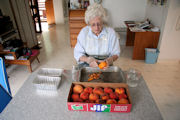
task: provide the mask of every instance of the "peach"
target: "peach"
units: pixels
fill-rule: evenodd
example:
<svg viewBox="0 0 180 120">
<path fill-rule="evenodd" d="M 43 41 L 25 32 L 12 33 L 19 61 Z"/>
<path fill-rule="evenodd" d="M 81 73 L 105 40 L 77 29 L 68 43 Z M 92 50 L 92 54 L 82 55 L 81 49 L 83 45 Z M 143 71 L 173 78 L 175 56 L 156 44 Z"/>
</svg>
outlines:
<svg viewBox="0 0 180 120">
<path fill-rule="evenodd" d="M 95 101 L 100 98 L 99 97 L 97 94 L 93 93 L 92 92 L 89 96 L 89 100 L 91 101 Z"/>
<path fill-rule="evenodd" d="M 95 103 L 95 101 L 91 100 L 90 99 L 90 103 Z"/>
<path fill-rule="evenodd" d="M 105 69 L 103 68 L 107 67 L 107 63 L 104 61 L 102 62 L 97 66 L 101 69 Z"/>
<path fill-rule="evenodd" d="M 80 94 L 80 98 L 84 100 L 87 100 L 89 97 L 89 93 L 83 92 Z"/>
<path fill-rule="evenodd" d="M 88 103 L 94 103 L 94 101 L 90 100 L 86 100 L 83 102 Z"/>
<path fill-rule="evenodd" d="M 108 99 L 106 102 L 106 104 L 117 104 L 117 101 L 114 99 Z"/>
<path fill-rule="evenodd" d="M 75 93 L 79 93 L 79 94 L 83 92 L 83 87 L 80 85 L 76 84 L 73 88 L 73 92 Z"/>
<path fill-rule="evenodd" d="M 119 97 L 119 100 L 123 98 L 127 98 L 127 96 L 124 92 L 123 94 L 121 94 L 117 97 Z"/>
<path fill-rule="evenodd" d="M 105 101 L 101 99 L 98 99 L 97 98 L 96 103 L 101 104 L 105 104 L 106 102 Z"/>
<path fill-rule="evenodd" d="M 123 88 L 116 88 L 115 91 L 116 93 L 121 94 L 125 93 L 125 89 Z"/>
<path fill-rule="evenodd" d="M 80 98 L 76 101 L 74 102 L 82 102 L 84 101 Z"/>
<path fill-rule="evenodd" d="M 93 88 L 91 87 L 86 87 L 84 90 L 84 92 L 89 93 L 89 94 L 93 92 Z"/>
<path fill-rule="evenodd" d="M 111 87 L 106 87 L 105 89 L 104 87 L 104 92 L 109 94 L 113 92 L 113 89 L 109 88 Z"/>
<path fill-rule="evenodd" d="M 80 97 L 79 98 L 79 94 L 75 93 L 71 95 L 71 98 L 74 100 L 72 101 L 77 101 Z"/>
<path fill-rule="evenodd" d="M 105 93 L 101 95 L 101 99 L 104 100 L 108 100 L 109 99 L 109 95 L 106 93 Z"/>
<path fill-rule="evenodd" d="M 102 95 L 104 93 L 102 88 L 100 87 L 96 87 L 93 89 L 93 93 L 100 95 Z"/>
<path fill-rule="evenodd" d="M 127 99 L 123 98 L 119 100 L 118 103 L 119 104 L 129 104 L 129 101 Z"/>
<path fill-rule="evenodd" d="M 112 99 L 117 99 L 118 97 L 116 93 L 113 92 L 109 94 L 109 97 Z"/>
</svg>

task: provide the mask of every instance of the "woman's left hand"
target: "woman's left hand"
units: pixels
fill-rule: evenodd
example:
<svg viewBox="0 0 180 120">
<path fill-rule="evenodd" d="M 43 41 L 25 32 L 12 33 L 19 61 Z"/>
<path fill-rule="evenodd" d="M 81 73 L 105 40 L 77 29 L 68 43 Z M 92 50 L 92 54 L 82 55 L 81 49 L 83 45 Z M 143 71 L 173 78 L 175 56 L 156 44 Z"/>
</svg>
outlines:
<svg viewBox="0 0 180 120">
<path fill-rule="evenodd" d="M 107 66 L 113 65 L 113 57 L 110 57 L 105 60 L 107 64 Z"/>
<path fill-rule="evenodd" d="M 113 59 L 114 58 L 110 57 L 104 60 L 98 60 L 98 63 L 104 62 L 104 61 L 108 64 L 106 65 L 108 66 L 104 67 L 104 70 L 108 68 L 109 66 L 113 64 Z"/>
</svg>

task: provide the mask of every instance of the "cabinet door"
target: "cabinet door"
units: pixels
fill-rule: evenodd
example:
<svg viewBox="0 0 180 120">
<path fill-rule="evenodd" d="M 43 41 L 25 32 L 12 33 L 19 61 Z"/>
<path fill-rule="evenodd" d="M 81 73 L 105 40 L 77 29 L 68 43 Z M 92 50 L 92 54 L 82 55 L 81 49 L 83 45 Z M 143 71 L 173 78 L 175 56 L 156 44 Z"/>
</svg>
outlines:
<svg viewBox="0 0 180 120">
<path fill-rule="evenodd" d="M 53 4 L 53 0 L 46 0 L 45 4 L 46 10 L 46 15 L 48 24 L 55 24 L 54 10 Z"/>
<path fill-rule="evenodd" d="M 75 46 L 77 42 L 77 38 L 78 34 L 71 34 L 70 37 L 71 43 L 71 47 L 75 47 Z"/>
<path fill-rule="evenodd" d="M 75 47 L 75 46 L 77 42 L 77 40 L 71 40 L 71 47 Z"/>
<path fill-rule="evenodd" d="M 80 32 L 82 28 L 70 28 L 70 34 L 79 34 L 79 32 Z"/>
</svg>

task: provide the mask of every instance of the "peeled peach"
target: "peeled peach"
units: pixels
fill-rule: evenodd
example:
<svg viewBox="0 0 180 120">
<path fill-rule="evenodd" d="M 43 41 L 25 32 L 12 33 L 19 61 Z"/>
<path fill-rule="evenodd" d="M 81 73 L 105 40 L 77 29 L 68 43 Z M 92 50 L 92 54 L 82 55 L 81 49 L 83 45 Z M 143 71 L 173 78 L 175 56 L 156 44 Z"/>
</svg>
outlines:
<svg viewBox="0 0 180 120">
<path fill-rule="evenodd" d="M 104 61 L 102 62 L 97 66 L 101 69 L 105 69 L 103 68 L 107 67 L 107 63 Z"/>
<path fill-rule="evenodd" d="M 101 95 L 101 99 L 104 100 L 108 100 L 109 99 L 109 95 L 106 93 L 105 93 Z"/>
<path fill-rule="evenodd" d="M 127 99 L 123 98 L 119 100 L 118 103 L 119 104 L 129 104 L 129 101 Z"/>
<path fill-rule="evenodd" d="M 123 88 L 116 88 L 115 91 L 116 93 L 121 94 L 125 93 L 125 89 Z"/>
<path fill-rule="evenodd" d="M 87 100 L 89 97 L 89 93 L 83 92 L 80 94 L 80 98 L 84 100 Z"/>
<path fill-rule="evenodd" d="M 100 95 L 102 95 L 104 93 L 102 88 L 100 87 L 96 87 L 93 89 L 93 93 Z"/>
<path fill-rule="evenodd" d="M 79 93 L 79 94 L 83 92 L 83 87 L 80 85 L 76 84 L 73 88 L 73 92 L 75 93 Z"/>
<path fill-rule="evenodd" d="M 106 102 L 106 104 L 117 104 L 117 101 L 114 99 L 108 99 Z"/>
<path fill-rule="evenodd" d="M 91 87 L 86 87 L 84 90 L 84 92 L 88 93 L 92 93 L 93 92 L 93 88 Z"/>
<path fill-rule="evenodd" d="M 109 97 L 112 99 L 117 99 L 118 97 L 116 93 L 113 92 L 109 94 Z"/>
<path fill-rule="evenodd" d="M 100 98 L 99 97 L 97 94 L 93 93 L 92 92 L 89 96 L 89 100 L 91 101 L 95 101 Z"/>
<path fill-rule="evenodd" d="M 113 89 L 109 88 L 111 87 L 106 87 L 105 89 L 104 87 L 104 92 L 109 94 L 113 92 Z"/>
</svg>

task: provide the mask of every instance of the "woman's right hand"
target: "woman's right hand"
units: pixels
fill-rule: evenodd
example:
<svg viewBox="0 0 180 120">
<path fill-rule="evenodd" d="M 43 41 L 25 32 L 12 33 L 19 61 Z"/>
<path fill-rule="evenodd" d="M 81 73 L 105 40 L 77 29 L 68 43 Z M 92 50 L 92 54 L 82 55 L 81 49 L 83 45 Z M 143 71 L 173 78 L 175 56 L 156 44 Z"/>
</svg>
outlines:
<svg viewBox="0 0 180 120">
<path fill-rule="evenodd" d="M 97 64 L 98 60 L 96 60 L 96 59 L 92 57 L 88 57 L 87 62 L 88 63 L 90 67 L 98 67 L 98 62 Z"/>
</svg>

